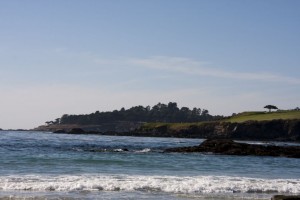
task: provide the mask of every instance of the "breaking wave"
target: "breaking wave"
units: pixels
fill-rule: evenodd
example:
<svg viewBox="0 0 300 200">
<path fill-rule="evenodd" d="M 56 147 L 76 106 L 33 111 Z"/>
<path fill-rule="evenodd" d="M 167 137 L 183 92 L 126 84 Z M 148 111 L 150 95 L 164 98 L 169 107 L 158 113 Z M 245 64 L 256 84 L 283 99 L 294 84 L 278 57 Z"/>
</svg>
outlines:
<svg viewBox="0 0 300 200">
<path fill-rule="evenodd" d="M 62 175 L 58 176 L 42 175 L 10 176 L 0 176 L 0 191 L 22 190 L 37 191 L 150 191 L 187 194 L 196 193 L 206 194 L 227 193 L 288 193 L 293 194 L 300 193 L 300 179 L 260 179 L 241 177 L 217 176 L 187 176 L 183 177 L 177 176 L 148 176 L 126 175 L 106 175 L 91 174 L 87 175 Z"/>
</svg>

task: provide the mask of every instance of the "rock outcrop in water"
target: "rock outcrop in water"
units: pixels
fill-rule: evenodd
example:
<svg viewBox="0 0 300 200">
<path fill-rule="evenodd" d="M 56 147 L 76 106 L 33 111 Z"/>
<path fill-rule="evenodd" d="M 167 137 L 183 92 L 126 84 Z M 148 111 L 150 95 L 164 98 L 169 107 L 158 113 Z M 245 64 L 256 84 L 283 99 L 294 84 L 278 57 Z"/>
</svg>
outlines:
<svg viewBox="0 0 300 200">
<path fill-rule="evenodd" d="M 173 148 L 167 149 L 166 148 L 165 152 L 179 152 L 183 153 L 198 152 L 208 152 L 217 154 L 232 155 L 236 155 L 245 156 L 249 155 L 258 156 L 278 156 L 296 158 L 300 158 L 300 146 L 279 146 L 269 145 L 269 146 L 250 144 L 242 143 L 238 143 L 228 139 L 208 139 L 198 146 Z"/>
<path fill-rule="evenodd" d="M 289 196 L 283 195 L 276 195 L 274 196 L 273 196 L 271 200 L 300 200 L 300 195 Z"/>
</svg>

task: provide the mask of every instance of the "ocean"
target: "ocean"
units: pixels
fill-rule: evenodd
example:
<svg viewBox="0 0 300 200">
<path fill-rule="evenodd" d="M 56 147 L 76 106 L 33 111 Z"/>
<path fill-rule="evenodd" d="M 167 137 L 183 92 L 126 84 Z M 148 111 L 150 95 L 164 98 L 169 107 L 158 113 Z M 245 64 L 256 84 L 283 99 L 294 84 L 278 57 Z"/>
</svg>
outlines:
<svg viewBox="0 0 300 200">
<path fill-rule="evenodd" d="M 206 153 L 164 153 L 164 148 L 199 145 L 203 140 L 199 139 L 167 138 L 139 137 L 58 134 L 39 132 L 0 131 L 0 199 L 145 199 L 231 199 L 269 199 L 276 194 L 284 194 L 289 195 L 300 194 L 300 159 L 277 157 L 235 156 L 217 155 Z M 296 145 L 287 143 L 276 143 L 276 145 Z M 253 143 L 266 144 L 258 141 Z"/>
</svg>

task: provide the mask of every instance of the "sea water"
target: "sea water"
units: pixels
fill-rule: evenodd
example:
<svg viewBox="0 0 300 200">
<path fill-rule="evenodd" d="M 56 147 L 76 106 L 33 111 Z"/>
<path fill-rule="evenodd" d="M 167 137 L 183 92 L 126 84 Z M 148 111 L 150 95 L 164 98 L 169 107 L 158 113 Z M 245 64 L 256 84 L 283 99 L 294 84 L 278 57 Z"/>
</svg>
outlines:
<svg viewBox="0 0 300 200">
<path fill-rule="evenodd" d="M 57 134 L 41 132 L 20 132 L 0 131 L 0 199 L 269 199 L 276 194 L 300 194 L 300 159 L 277 157 L 236 156 L 216 155 L 206 153 L 164 153 L 164 148 L 199 145 L 203 140 L 197 139 L 110 136 Z M 276 145 L 292 145 L 285 143 L 276 143 Z M 265 143 L 255 142 L 265 145 Z"/>
</svg>

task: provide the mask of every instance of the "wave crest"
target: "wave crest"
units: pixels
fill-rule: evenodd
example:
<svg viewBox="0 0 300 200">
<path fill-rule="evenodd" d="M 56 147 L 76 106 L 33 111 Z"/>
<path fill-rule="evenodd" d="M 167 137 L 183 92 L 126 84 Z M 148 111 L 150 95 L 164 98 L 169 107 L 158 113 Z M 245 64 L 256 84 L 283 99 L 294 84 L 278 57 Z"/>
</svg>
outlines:
<svg viewBox="0 0 300 200">
<path fill-rule="evenodd" d="M 172 193 L 182 193 L 186 194 L 195 193 L 207 194 L 222 193 L 289 193 L 293 194 L 300 193 L 300 179 L 259 179 L 240 177 L 216 176 L 195 176 L 191 177 L 167 176 L 159 176 L 115 175 L 78 175 L 74 176 L 70 175 L 60 176 L 32 175 L 25 176 L 4 176 L 0 177 L 0 190 L 4 191 L 13 190 L 49 191 L 133 191 L 158 191 Z"/>
</svg>

